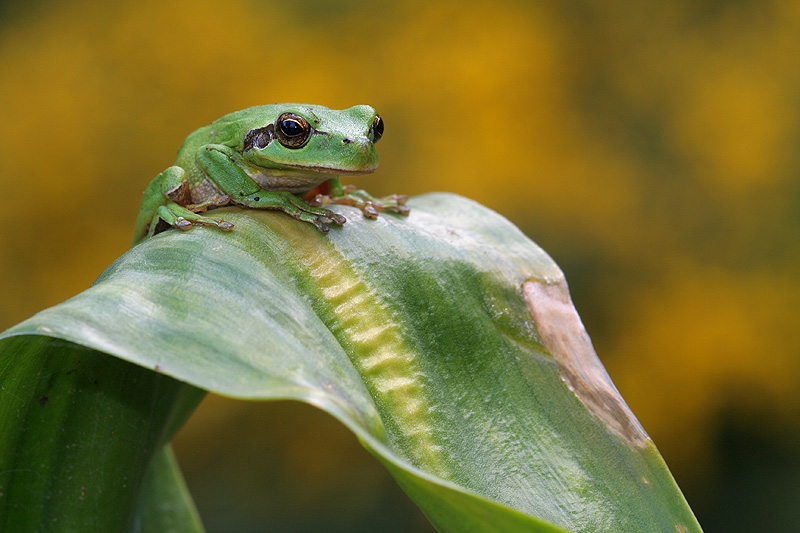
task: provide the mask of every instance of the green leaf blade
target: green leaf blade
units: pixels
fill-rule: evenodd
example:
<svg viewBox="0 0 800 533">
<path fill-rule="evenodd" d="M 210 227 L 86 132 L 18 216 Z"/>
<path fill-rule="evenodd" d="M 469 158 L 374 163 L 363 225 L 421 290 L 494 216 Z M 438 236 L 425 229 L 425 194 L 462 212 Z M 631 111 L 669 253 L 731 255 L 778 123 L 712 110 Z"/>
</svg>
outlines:
<svg viewBox="0 0 800 533">
<path fill-rule="evenodd" d="M 0 531 L 124 531 L 128 525 L 144 473 L 152 456 L 162 449 L 205 393 L 177 381 L 79 345 L 41 336 L 23 335 L 5 339 L 0 345 L 0 517 Z"/>
<path fill-rule="evenodd" d="M 269 212 L 220 210 L 236 227 L 230 234 L 198 227 L 187 233 L 171 231 L 144 242 L 117 261 L 88 291 L 19 325 L 6 333 L 47 335 L 91 347 L 223 395 L 242 398 L 293 399 L 314 404 L 344 422 L 385 465 L 442 531 L 597 531 L 700 531 L 699 526 L 649 439 L 620 431 L 619 427 L 638 428 L 588 346 L 572 343 L 581 327 L 558 339 L 560 322 L 548 307 L 539 324 L 532 319 L 537 310 L 524 286 L 565 287 L 560 270 L 545 253 L 502 217 L 472 202 L 450 195 L 428 195 L 413 199 L 411 217 L 380 216 L 376 221 L 361 220 L 354 209 L 339 207 L 349 222 L 324 236 L 284 215 Z M 576 349 L 591 352 L 580 360 L 569 354 Z"/>
</svg>

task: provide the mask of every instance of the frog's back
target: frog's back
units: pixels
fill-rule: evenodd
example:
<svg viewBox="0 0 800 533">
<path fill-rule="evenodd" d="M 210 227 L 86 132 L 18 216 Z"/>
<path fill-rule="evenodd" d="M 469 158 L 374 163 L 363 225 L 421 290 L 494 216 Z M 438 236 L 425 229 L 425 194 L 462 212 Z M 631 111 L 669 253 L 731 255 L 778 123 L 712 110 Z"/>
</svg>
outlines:
<svg viewBox="0 0 800 533">
<path fill-rule="evenodd" d="M 205 126 L 199 128 L 186 137 L 178 152 L 178 165 L 185 157 L 192 157 L 201 146 L 209 144 L 222 144 L 235 149 L 248 131 L 264 123 L 273 111 L 274 105 L 265 105 L 250 108 L 230 113 Z"/>
</svg>

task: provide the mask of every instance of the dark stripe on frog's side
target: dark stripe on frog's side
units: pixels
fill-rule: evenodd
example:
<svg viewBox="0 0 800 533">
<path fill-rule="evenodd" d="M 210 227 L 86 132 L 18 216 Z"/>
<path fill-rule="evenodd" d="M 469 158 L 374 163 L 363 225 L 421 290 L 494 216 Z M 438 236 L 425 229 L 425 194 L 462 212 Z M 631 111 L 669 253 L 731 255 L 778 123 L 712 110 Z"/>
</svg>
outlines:
<svg viewBox="0 0 800 533">
<path fill-rule="evenodd" d="M 243 153 L 253 148 L 255 140 L 262 134 L 266 135 L 269 140 L 268 144 L 272 142 L 275 138 L 274 129 L 274 124 L 268 124 L 270 125 L 260 128 L 254 129 L 248 132 L 243 141 L 242 152 Z M 327 131 L 313 130 L 311 135 L 328 135 Z M 351 140 L 347 140 L 346 143 L 353 141 Z M 316 120 L 314 121 L 317 123 L 320 121 Z"/>
<path fill-rule="evenodd" d="M 274 124 L 269 124 L 268 126 L 251 130 L 246 135 L 243 141 L 242 152 L 243 153 L 253 148 L 254 140 L 262 134 L 266 135 L 269 141 L 267 144 L 271 143 L 275 136 L 274 133 Z"/>
</svg>

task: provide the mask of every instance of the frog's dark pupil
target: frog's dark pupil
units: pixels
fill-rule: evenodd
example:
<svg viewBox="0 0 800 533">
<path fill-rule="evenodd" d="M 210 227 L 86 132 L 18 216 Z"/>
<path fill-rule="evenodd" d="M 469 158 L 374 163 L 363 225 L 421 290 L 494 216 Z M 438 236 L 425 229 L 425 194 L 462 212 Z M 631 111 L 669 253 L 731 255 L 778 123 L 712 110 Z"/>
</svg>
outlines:
<svg viewBox="0 0 800 533">
<path fill-rule="evenodd" d="M 281 122 L 281 129 L 287 136 L 292 137 L 300 135 L 303 133 L 304 129 L 296 120 L 290 119 L 286 119 Z"/>
</svg>

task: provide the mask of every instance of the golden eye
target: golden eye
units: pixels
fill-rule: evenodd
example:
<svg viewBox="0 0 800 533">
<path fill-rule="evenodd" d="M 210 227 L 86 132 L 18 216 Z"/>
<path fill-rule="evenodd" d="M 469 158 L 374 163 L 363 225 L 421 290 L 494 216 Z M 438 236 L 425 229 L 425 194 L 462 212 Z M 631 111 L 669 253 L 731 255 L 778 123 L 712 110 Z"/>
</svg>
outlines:
<svg viewBox="0 0 800 533">
<path fill-rule="evenodd" d="M 275 129 L 276 135 L 279 141 L 284 147 L 294 149 L 304 146 L 310 137 L 312 131 L 308 122 L 302 117 L 293 113 L 284 113 L 277 118 Z"/>
<path fill-rule="evenodd" d="M 373 143 L 377 143 L 383 135 L 384 129 L 384 123 L 380 116 L 376 115 L 373 123 L 370 128 L 370 134 Z"/>
</svg>

